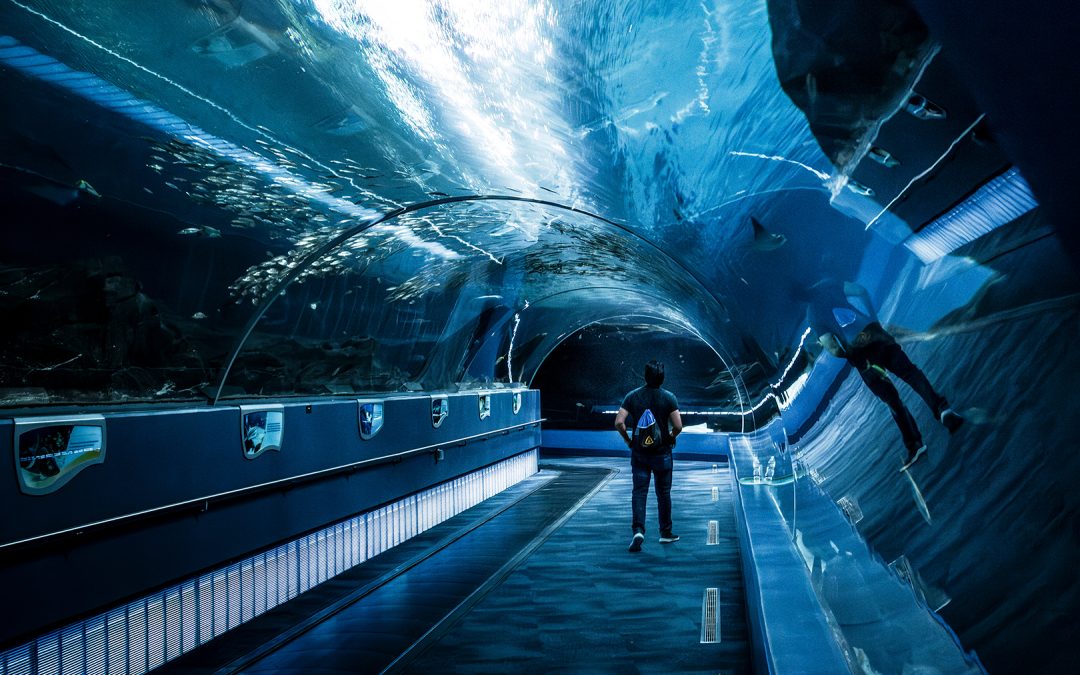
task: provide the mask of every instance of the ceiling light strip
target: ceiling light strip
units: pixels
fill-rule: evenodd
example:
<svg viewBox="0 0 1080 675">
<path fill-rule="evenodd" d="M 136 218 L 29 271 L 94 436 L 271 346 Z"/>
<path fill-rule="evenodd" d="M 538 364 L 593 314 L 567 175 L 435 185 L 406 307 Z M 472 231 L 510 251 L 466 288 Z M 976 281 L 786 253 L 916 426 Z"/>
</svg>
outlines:
<svg viewBox="0 0 1080 675">
<path fill-rule="evenodd" d="M 1001 226 L 1013 221 L 1039 205 L 1028 184 L 1014 166 L 984 185 L 964 201 L 905 240 L 903 244 L 926 264 L 933 262 Z"/>
</svg>

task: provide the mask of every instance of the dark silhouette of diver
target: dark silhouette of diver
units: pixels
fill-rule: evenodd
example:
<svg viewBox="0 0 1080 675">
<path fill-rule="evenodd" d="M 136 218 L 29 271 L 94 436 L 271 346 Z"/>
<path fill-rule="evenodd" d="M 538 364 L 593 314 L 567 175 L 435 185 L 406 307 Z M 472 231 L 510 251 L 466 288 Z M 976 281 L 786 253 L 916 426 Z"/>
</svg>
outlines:
<svg viewBox="0 0 1080 675">
<path fill-rule="evenodd" d="M 854 367 L 873 394 L 889 406 L 894 420 L 899 428 L 907 451 L 907 458 L 901 470 L 906 472 L 927 450 L 913 416 L 903 403 L 898 391 L 885 371 L 891 372 L 908 384 L 923 400 L 950 433 L 954 432 L 964 423 L 964 418 L 951 409 L 947 400 L 935 390 L 925 375 L 908 357 L 893 337 L 882 327 L 875 314 L 868 292 L 859 284 L 826 278 L 807 289 L 808 297 L 807 321 L 819 344 L 833 356 L 846 359 Z"/>
</svg>

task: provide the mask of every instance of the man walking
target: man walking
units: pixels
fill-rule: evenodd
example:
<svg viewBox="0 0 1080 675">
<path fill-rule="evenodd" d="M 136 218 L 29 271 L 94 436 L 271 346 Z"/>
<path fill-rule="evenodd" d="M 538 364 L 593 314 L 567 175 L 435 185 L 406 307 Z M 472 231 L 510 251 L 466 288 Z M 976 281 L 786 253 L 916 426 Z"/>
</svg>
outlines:
<svg viewBox="0 0 1080 675">
<path fill-rule="evenodd" d="M 633 481 L 632 506 L 632 519 L 633 537 L 628 551 L 639 552 L 644 541 L 646 505 L 650 479 L 654 477 L 660 533 L 659 543 L 672 543 L 680 538 L 672 532 L 671 503 L 670 494 L 673 474 L 672 453 L 676 438 L 683 428 L 676 398 L 671 392 L 661 388 L 664 378 L 664 364 L 653 359 L 646 365 L 644 373 L 645 385 L 627 394 L 616 416 L 615 427 L 630 449 Z M 627 429 L 628 419 L 633 430 L 632 436 Z"/>
</svg>

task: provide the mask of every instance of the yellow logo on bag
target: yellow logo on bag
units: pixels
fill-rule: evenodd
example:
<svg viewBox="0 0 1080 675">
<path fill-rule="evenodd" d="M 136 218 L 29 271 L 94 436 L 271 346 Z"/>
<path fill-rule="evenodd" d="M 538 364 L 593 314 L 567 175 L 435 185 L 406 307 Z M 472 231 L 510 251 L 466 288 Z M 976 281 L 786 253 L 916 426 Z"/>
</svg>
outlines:
<svg viewBox="0 0 1080 675">
<path fill-rule="evenodd" d="M 654 442 L 652 436 L 646 436 L 644 440 L 644 444 L 646 447 L 651 446 Z"/>
</svg>

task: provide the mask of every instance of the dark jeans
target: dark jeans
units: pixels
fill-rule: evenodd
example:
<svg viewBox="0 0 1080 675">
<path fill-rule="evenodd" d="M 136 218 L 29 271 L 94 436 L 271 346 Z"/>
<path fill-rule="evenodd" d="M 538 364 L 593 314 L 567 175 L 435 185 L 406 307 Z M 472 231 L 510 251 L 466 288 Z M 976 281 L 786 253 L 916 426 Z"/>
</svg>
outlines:
<svg viewBox="0 0 1080 675">
<path fill-rule="evenodd" d="M 655 493 L 657 498 L 659 527 L 662 534 L 672 529 L 670 492 L 671 492 L 673 468 L 671 450 L 661 454 L 647 455 L 633 452 L 631 459 L 633 482 L 632 504 L 633 518 L 632 526 L 634 532 L 645 533 L 646 502 L 651 477 L 655 476 Z"/>
<path fill-rule="evenodd" d="M 913 364 L 893 337 L 877 323 L 872 323 L 859 333 L 848 355 L 849 361 L 855 366 L 864 382 L 875 395 L 889 406 L 894 420 L 899 428 L 906 448 L 912 452 L 923 444 L 921 435 L 914 418 L 902 402 L 898 391 L 887 376 L 875 367 L 886 369 L 902 379 L 918 394 L 937 417 L 949 406 L 946 399 L 937 392 L 921 370 Z"/>
</svg>

